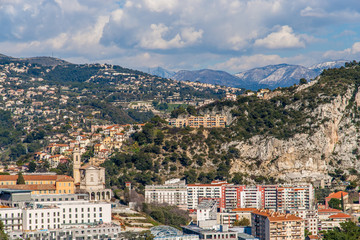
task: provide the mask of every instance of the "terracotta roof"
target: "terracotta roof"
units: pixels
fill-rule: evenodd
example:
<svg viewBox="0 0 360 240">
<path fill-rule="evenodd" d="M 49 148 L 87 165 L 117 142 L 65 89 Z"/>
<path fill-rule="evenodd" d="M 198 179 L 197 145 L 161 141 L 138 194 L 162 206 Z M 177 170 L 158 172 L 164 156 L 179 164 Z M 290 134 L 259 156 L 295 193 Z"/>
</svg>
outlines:
<svg viewBox="0 0 360 240">
<path fill-rule="evenodd" d="M 334 193 L 330 193 L 328 197 L 325 198 L 328 199 L 335 198 L 340 199 L 342 194 L 343 198 L 344 197 L 348 195 L 348 193 L 343 191 L 341 191 Z"/>
<path fill-rule="evenodd" d="M 343 213 L 337 213 L 337 214 L 329 216 L 330 219 L 337 218 L 341 219 L 346 218 L 350 219 L 352 217 L 350 215 Z"/>
<path fill-rule="evenodd" d="M 74 179 L 72 177 L 64 175 L 60 175 L 64 177 L 58 179 L 57 182 L 65 182 L 74 181 Z"/>
<path fill-rule="evenodd" d="M 235 208 L 237 209 L 233 209 L 232 212 L 252 212 L 256 210 L 256 208 Z"/>
<path fill-rule="evenodd" d="M 315 235 L 309 235 L 308 238 L 311 239 L 319 239 L 319 236 Z"/>
<path fill-rule="evenodd" d="M 291 221 L 303 221 L 303 219 L 294 215 L 290 214 L 284 214 L 277 212 L 276 212 L 269 210 L 261 209 L 263 210 L 256 210 L 251 213 L 255 214 L 260 215 L 268 218 L 270 222 L 274 222 Z"/>
<path fill-rule="evenodd" d="M 64 178 L 65 177 L 73 180 L 74 179 L 66 175 L 23 175 L 25 181 L 37 181 L 46 180 L 57 181 Z M 18 175 L 0 175 L 0 181 L 16 181 L 18 177 Z"/>
<path fill-rule="evenodd" d="M 54 184 L 35 184 L 29 185 L 25 184 L 22 184 L 18 185 L 0 185 L 0 188 L 3 189 L 8 189 L 25 190 L 37 191 L 42 190 L 56 190 L 56 188 Z"/>
<path fill-rule="evenodd" d="M 334 213 L 343 212 L 340 210 L 331 208 L 327 208 L 325 209 L 318 209 L 318 213 Z"/>
</svg>

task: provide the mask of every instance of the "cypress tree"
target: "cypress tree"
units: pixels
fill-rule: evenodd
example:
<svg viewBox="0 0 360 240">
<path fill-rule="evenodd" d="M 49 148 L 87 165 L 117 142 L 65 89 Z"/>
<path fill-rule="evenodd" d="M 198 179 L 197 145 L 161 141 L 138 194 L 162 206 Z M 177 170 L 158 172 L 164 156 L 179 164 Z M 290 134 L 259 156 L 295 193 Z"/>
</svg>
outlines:
<svg viewBox="0 0 360 240">
<path fill-rule="evenodd" d="M 17 183 L 15 184 L 25 184 L 25 181 L 23 176 L 21 172 L 19 172 L 18 175 Z"/>
</svg>

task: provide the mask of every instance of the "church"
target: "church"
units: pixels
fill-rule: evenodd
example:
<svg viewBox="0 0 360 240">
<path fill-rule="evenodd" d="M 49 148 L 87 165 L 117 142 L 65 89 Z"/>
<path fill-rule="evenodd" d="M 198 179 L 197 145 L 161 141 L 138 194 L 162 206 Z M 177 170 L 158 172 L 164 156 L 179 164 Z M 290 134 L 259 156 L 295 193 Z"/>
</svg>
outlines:
<svg viewBox="0 0 360 240">
<path fill-rule="evenodd" d="M 74 182 L 76 189 L 76 193 L 85 193 L 89 194 L 89 199 L 92 201 L 110 201 L 112 194 L 111 189 L 105 189 L 105 169 L 102 167 L 96 165 L 96 161 L 93 159 L 90 160 L 90 162 L 82 166 L 81 165 L 81 158 L 80 147 L 76 146 L 73 152 L 73 172 Z"/>
</svg>

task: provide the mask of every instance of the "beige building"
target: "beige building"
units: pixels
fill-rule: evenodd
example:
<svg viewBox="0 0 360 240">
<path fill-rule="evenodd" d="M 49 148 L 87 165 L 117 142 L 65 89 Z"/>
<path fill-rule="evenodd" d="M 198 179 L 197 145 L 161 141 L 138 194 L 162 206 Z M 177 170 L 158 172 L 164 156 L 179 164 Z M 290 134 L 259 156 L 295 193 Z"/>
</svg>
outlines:
<svg viewBox="0 0 360 240">
<path fill-rule="evenodd" d="M 252 212 L 252 235 L 259 238 L 261 240 L 277 240 L 282 239 L 287 240 L 304 239 L 304 220 L 301 218 L 291 214 L 284 214 L 277 212 L 261 209 L 263 210 L 257 210 Z"/>
<path fill-rule="evenodd" d="M 110 201 L 112 195 L 110 189 L 105 189 L 105 170 L 103 167 L 95 166 L 95 163 L 93 161 L 81 167 L 81 160 L 80 149 L 75 146 L 73 154 L 73 174 L 75 182 L 76 190 L 79 193 L 88 193 L 90 201 L 104 201 L 102 200 Z"/>
<path fill-rule="evenodd" d="M 181 118 L 171 119 L 169 120 L 169 124 L 176 127 L 182 127 L 187 126 L 197 128 L 202 126 L 205 128 L 224 128 L 226 125 L 226 116 L 220 115 L 205 115 L 203 116 L 191 116 L 187 118 Z"/>
</svg>

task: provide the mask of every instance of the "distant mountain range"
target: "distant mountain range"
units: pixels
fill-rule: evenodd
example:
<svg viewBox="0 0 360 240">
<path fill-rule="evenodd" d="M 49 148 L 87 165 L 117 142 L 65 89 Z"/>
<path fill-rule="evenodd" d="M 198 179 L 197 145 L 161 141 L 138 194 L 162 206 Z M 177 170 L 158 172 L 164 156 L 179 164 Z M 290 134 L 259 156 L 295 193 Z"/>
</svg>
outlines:
<svg viewBox="0 0 360 240">
<path fill-rule="evenodd" d="M 274 89 L 278 87 L 287 87 L 299 83 L 300 78 L 304 78 L 309 81 L 317 76 L 325 69 L 344 66 L 346 61 L 342 60 L 340 61 L 334 61 L 321 63 L 310 67 L 306 67 L 298 65 L 283 64 L 269 65 L 264 67 L 256 68 L 241 72 L 233 75 L 224 71 L 205 69 L 192 71 L 186 70 L 181 70 L 177 72 L 173 72 L 162 68 L 155 68 L 148 73 L 162 77 L 169 78 L 181 81 L 187 81 L 198 82 L 222 85 L 233 87 L 237 87 L 255 90 L 262 88 Z"/>
<path fill-rule="evenodd" d="M 189 81 L 205 83 L 216 84 L 226 86 L 234 86 L 239 80 L 239 78 L 224 71 L 219 71 L 208 69 L 202 69 L 204 70 L 191 71 L 183 70 L 179 71 L 170 78 L 177 80 L 182 81 L 190 80 Z"/>
<path fill-rule="evenodd" d="M 28 62 L 34 64 L 39 64 L 45 66 L 50 66 L 65 65 L 72 64 L 64 60 L 52 57 L 48 57 L 44 56 L 27 58 L 16 58 L 0 54 L 0 60 L 15 61 L 21 61 Z"/>
<path fill-rule="evenodd" d="M 153 68 L 149 68 L 147 72 L 148 73 L 152 75 L 158 76 L 164 78 L 171 78 L 174 74 L 175 76 L 176 72 L 164 69 L 165 68 L 160 67 L 157 67 Z"/>
</svg>

